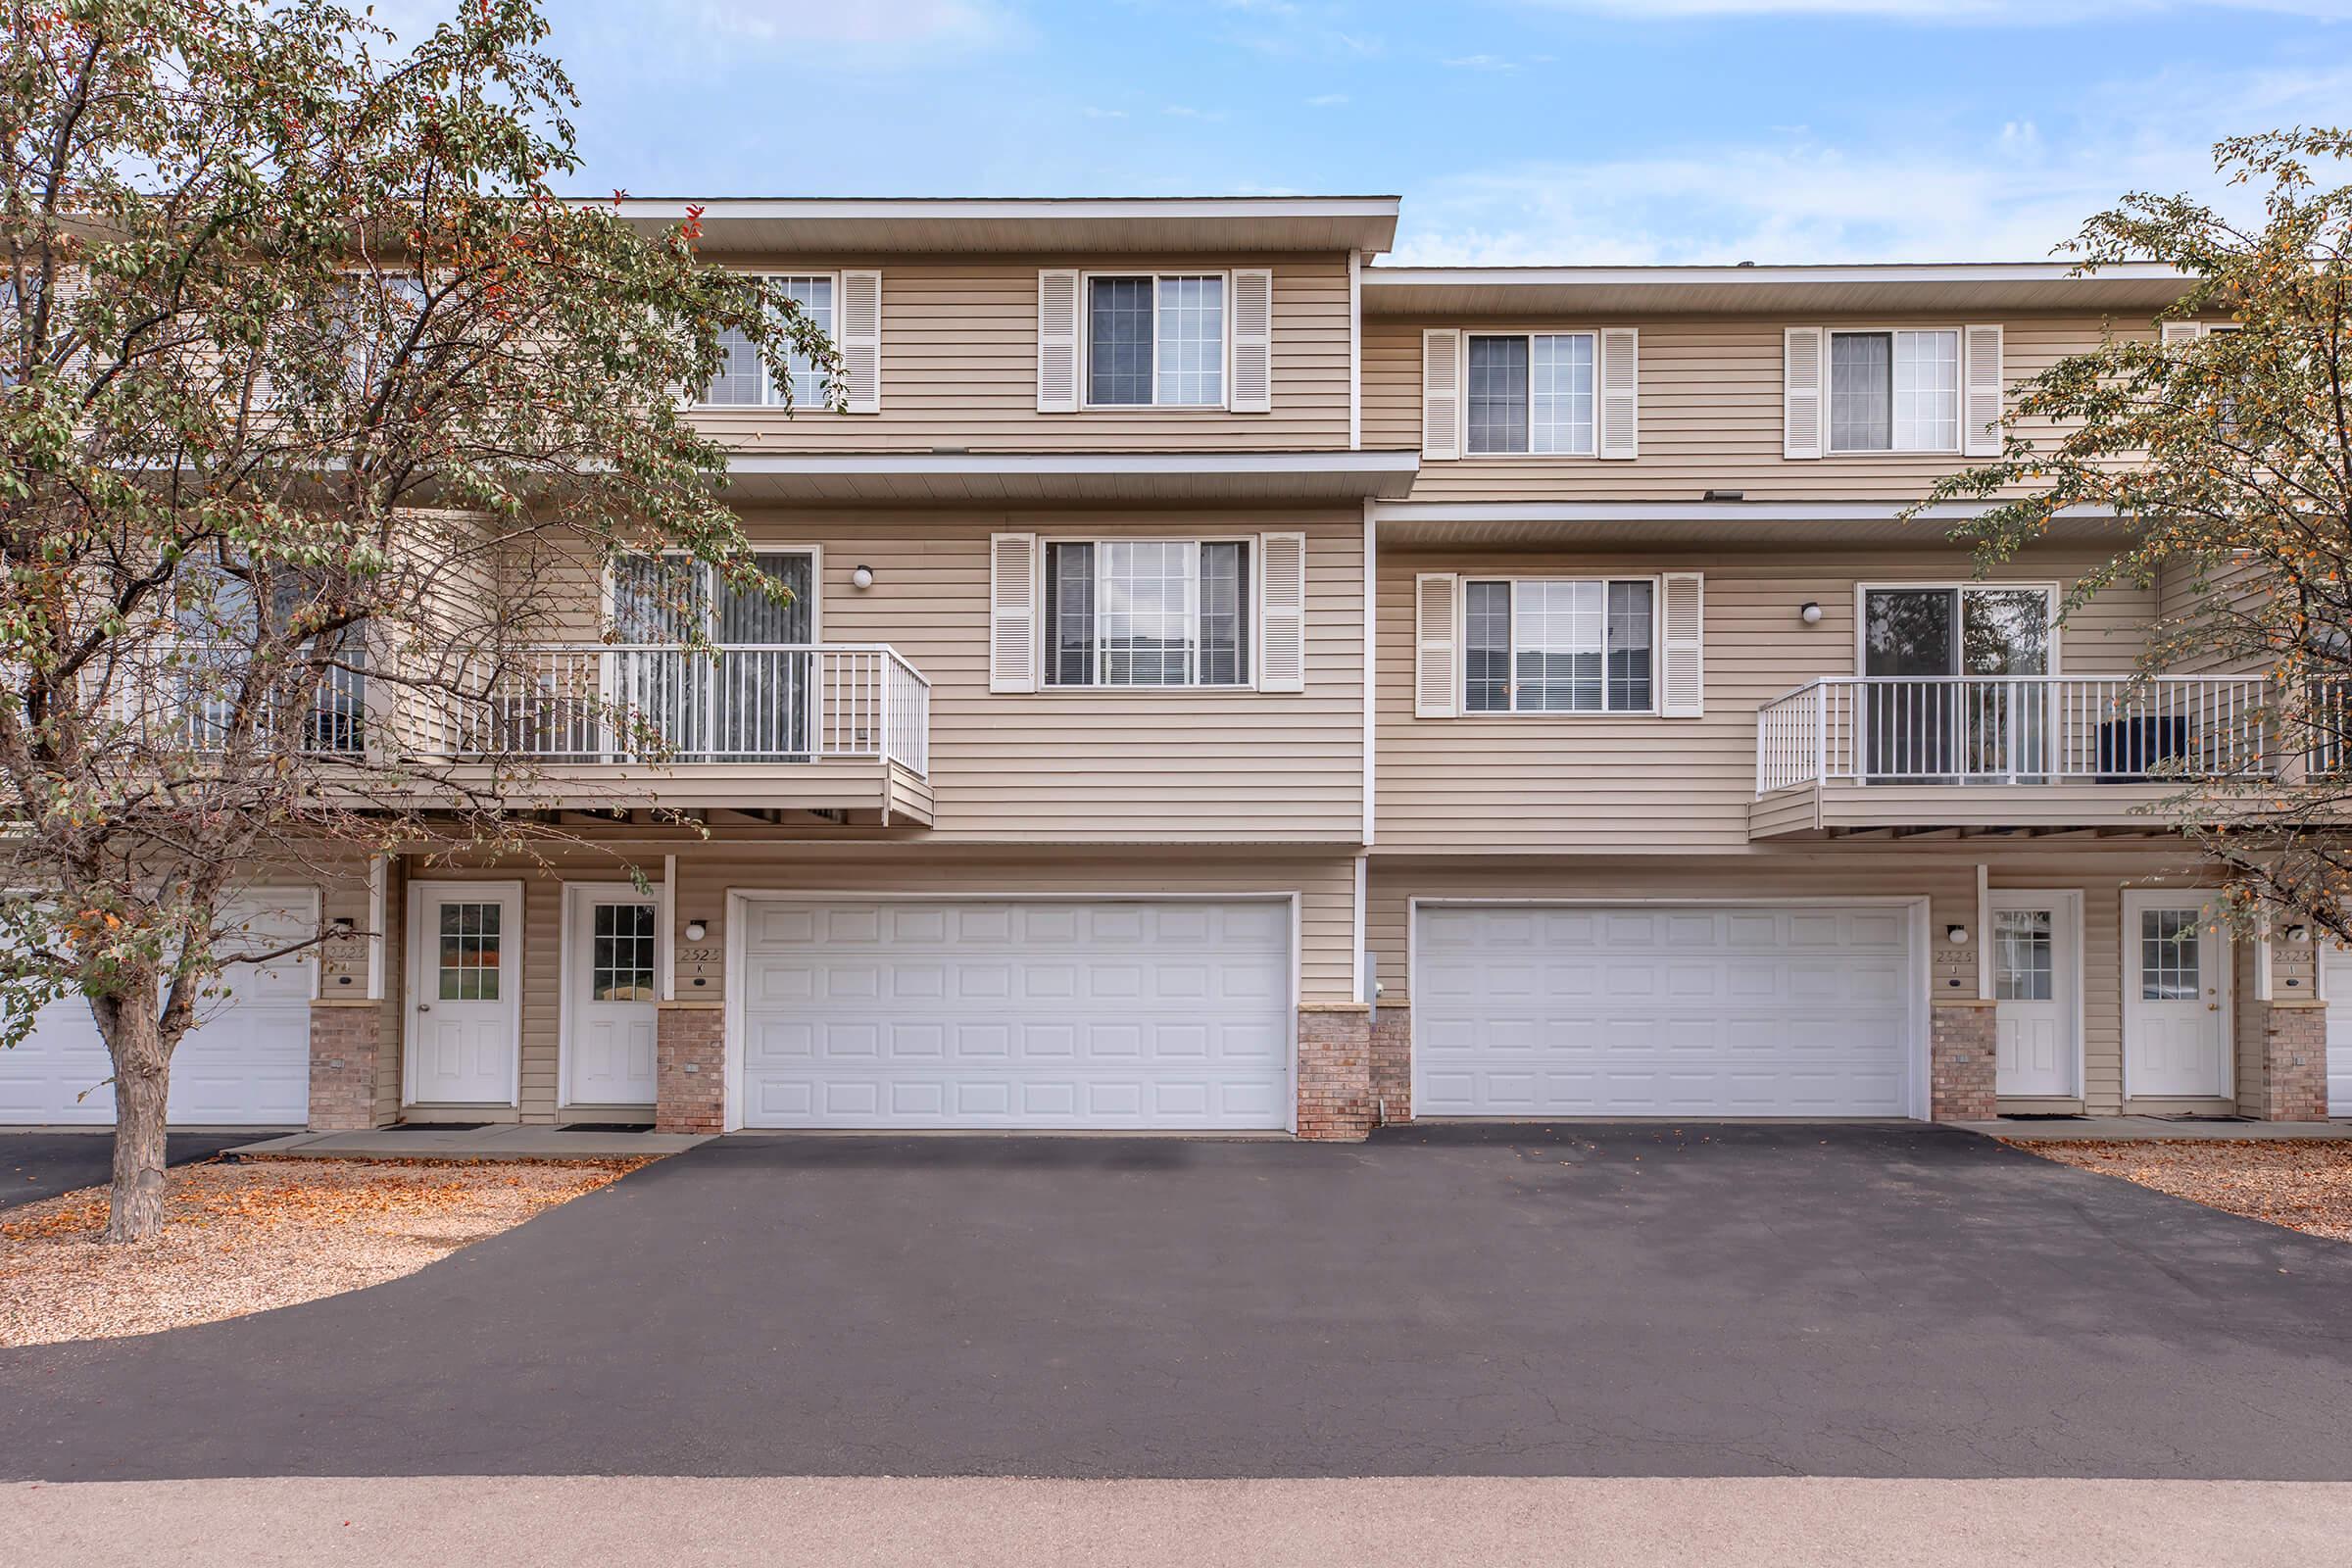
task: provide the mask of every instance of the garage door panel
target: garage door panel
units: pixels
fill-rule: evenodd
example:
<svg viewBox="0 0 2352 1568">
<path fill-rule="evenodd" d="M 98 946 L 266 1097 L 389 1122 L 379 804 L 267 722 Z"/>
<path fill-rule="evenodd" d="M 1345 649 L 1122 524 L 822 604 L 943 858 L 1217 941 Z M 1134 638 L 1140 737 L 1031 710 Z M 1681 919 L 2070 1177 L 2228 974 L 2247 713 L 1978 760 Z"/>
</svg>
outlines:
<svg viewBox="0 0 2352 1568">
<path fill-rule="evenodd" d="M 1287 1123 L 1290 1040 L 1290 924 L 1283 904 L 1043 901 L 826 906 L 806 921 L 747 920 L 744 1114 L 751 1126 L 1278 1127 Z M 768 1043 L 788 1015 L 807 1047 L 782 1053 Z M 818 973 L 818 984 L 796 988 L 783 974 Z"/>
<path fill-rule="evenodd" d="M 1905 1114 L 1912 1041 L 1909 920 L 1905 912 L 1873 908 L 1593 908 L 1572 911 L 1433 905 L 1416 917 L 1414 1031 L 1418 1111 L 1423 1114 L 1775 1115 Z"/>
</svg>

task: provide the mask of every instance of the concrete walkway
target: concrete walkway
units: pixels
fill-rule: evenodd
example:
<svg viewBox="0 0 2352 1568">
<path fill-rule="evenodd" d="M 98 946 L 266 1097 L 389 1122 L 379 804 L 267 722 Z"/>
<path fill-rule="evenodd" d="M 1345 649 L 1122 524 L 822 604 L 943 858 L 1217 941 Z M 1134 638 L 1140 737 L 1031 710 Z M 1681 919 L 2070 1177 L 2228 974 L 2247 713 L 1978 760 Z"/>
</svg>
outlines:
<svg viewBox="0 0 2352 1568">
<path fill-rule="evenodd" d="M 2335 1568 L 2352 1534 L 2352 1486 L 2321 1484 L 2115 1480 L 1985 1481 L 1802 1479 L 1421 1479 L 1086 1482 L 1002 1479 L 700 1479 L 594 1476 L 573 1478 L 250 1479 L 142 1484 L 0 1487 L 0 1559 L 17 1568 L 78 1568 L 94 1562 L 234 1561 L 247 1568 L 495 1562 L 516 1568 L 612 1562 L 839 1568 L 944 1562 L 974 1568 L 1123 1565 L 1127 1568 L 1381 1568 L 1437 1563 L 1518 1563 L 1605 1568 L 1721 1561 L 1765 1568 L 1866 1562 L 1877 1568 L 2068 1568 L 2081 1564 L 2131 1564 L 2134 1568 Z"/>
<path fill-rule="evenodd" d="M 555 1127 L 506 1124 L 472 1129 L 438 1129 L 418 1126 L 366 1131 L 298 1134 L 241 1146 L 227 1152 L 236 1156 L 369 1159 L 405 1158 L 510 1160 L 651 1156 L 677 1153 L 708 1141 L 700 1135 L 579 1131 Z"/>
<path fill-rule="evenodd" d="M 2253 1142 L 2270 1141 L 2352 1141 L 2352 1121 L 2303 1122 L 2179 1120 L 2160 1116 L 2121 1115 L 2060 1120 L 2023 1117 L 1946 1123 L 1964 1130 L 2004 1139 L 2066 1141 L 2132 1141 L 2197 1140 Z"/>
</svg>

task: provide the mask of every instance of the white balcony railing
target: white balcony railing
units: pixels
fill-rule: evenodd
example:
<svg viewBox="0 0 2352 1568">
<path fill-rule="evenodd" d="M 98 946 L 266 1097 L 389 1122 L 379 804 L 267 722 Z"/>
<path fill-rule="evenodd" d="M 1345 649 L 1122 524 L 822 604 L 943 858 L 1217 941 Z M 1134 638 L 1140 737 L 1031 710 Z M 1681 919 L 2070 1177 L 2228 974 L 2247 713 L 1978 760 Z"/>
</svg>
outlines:
<svg viewBox="0 0 2352 1568">
<path fill-rule="evenodd" d="M 927 777 L 929 683 L 888 645 L 724 645 L 702 649 L 677 646 L 582 644 L 511 649 L 480 678 L 452 681 L 463 693 L 405 694 L 399 728 L 404 749 L 421 758 L 587 763 L 805 762 L 860 757 L 895 763 Z"/>
<path fill-rule="evenodd" d="M 1818 680 L 1764 706 L 1758 712 L 1757 793 L 1827 782 L 1940 784 L 2132 783 L 2179 778 L 2260 775 L 2267 772 L 2265 682 L 2261 677 L 2220 676 L 1846 677 Z"/>
</svg>

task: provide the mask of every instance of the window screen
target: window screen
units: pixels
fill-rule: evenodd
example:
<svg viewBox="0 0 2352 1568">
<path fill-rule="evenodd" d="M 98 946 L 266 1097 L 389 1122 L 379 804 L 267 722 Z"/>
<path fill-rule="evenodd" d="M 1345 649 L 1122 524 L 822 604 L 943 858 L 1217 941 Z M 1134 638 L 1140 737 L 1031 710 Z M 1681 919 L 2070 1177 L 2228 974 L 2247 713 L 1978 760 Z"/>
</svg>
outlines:
<svg viewBox="0 0 2352 1568">
<path fill-rule="evenodd" d="M 1153 403 L 1153 343 L 1152 279 L 1148 277 L 1101 277 L 1090 280 L 1088 327 L 1089 365 L 1088 402 L 1099 405 L 1142 406 Z"/>
</svg>

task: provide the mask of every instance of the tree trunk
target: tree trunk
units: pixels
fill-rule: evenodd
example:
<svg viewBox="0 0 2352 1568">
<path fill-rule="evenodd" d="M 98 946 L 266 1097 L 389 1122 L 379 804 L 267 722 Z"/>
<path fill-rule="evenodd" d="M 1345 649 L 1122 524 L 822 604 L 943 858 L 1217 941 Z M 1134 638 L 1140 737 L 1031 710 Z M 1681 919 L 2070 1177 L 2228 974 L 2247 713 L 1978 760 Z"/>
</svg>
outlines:
<svg viewBox="0 0 2352 1568">
<path fill-rule="evenodd" d="M 164 1048 L 159 1020 L 153 1007 L 126 1004 L 114 1007 L 114 1024 L 107 1032 L 115 1068 L 116 1124 L 107 1242 L 131 1243 L 153 1239 L 163 1227 L 169 1057 Z M 128 995 L 154 994 L 152 982 L 143 991 L 131 987 Z"/>
</svg>

